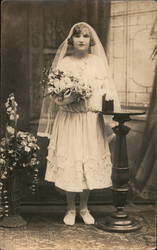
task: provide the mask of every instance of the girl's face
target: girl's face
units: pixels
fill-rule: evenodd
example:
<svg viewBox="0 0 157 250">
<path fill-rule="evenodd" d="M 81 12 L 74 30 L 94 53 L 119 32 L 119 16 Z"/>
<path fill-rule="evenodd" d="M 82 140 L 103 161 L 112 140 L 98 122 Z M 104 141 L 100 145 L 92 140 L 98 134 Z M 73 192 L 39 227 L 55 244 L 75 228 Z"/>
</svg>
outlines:
<svg viewBox="0 0 157 250">
<path fill-rule="evenodd" d="M 88 29 L 88 28 L 85 27 L 81 29 L 80 32 L 77 33 L 73 35 L 73 45 L 74 49 L 76 49 L 78 51 L 83 52 L 88 51 L 90 44 L 90 33 Z"/>
</svg>

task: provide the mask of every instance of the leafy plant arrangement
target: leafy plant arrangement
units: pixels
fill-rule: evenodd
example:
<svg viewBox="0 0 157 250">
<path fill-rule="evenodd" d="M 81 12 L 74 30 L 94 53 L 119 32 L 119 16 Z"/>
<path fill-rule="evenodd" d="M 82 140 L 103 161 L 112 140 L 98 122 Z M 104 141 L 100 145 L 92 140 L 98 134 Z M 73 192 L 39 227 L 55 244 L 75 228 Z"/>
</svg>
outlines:
<svg viewBox="0 0 157 250">
<path fill-rule="evenodd" d="M 7 119 L 6 127 L 5 132 L 5 137 L 1 138 L 0 143 L 0 218 L 5 216 L 9 216 L 9 205 L 8 194 L 7 179 L 14 173 L 19 169 L 25 169 L 29 171 L 32 171 L 33 175 L 32 185 L 31 188 L 33 194 L 36 190 L 36 185 L 38 182 L 39 163 L 38 159 L 37 154 L 39 150 L 39 146 L 37 144 L 37 140 L 30 132 L 17 131 L 17 124 L 19 117 L 17 110 L 18 106 L 15 100 L 14 94 L 12 92 L 9 96 L 5 104 Z"/>
</svg>

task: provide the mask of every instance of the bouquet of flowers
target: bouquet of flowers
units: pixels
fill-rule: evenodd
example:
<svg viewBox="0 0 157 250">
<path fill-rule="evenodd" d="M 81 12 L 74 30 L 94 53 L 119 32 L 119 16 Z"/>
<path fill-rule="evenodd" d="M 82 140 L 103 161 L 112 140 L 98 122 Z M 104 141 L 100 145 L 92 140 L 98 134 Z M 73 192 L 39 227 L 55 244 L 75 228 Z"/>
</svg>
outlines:
<svg viewBox="0 0 157 250">
<path fill-rule="evenodd" d="M 61 97 L 59 98 L 64 99 L 64 96 L 67 95 L 74 94 L 76 98 L 76 101 L 84 100 L 85 98 L 89 98 L 92 94 L 92 87 L 88 84 L 82 81 L 76 77 L 70 74 L 71 73 L 64 72 L 58 69 L 52 71 L 52 73 L 48 74 L 47 79 L 45 76 L 46 82 L 45 86 L 47 89 L 47 95 L 54 95 L 57 97 Z"/>
</svg>

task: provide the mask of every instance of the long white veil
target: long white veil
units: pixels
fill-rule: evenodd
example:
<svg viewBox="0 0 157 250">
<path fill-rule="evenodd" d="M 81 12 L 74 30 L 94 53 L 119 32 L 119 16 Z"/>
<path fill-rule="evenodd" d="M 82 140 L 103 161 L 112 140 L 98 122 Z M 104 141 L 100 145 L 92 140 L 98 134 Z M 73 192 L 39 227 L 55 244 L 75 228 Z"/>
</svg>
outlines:
<svg viewBox="0 0 157 250">
<path fill-rule="evenodd" d="M 91 48 L 91 54 L 98 56 L 102 59 L 103 65 L 105 72 L 107 72 L 108 80 L 108 87 L 113 95 L 114 97 L 114 111 L 120 111 L 120 104 L 116 89 L 114 85 L 114 84 L 108 64 L 106 55 L 103 47 L 94 29 L 88 24 L 84 22 L 79 22 L 72 26 L 72 27 L 67 37 L 62 43 L 59 47 L 56 53 L 55 57 L 51 66 L 50 71 L 54 69 L 55 68 L 57 68 L 61 61 L 67 54 L 69 45 L 68 44 L 68 39 L 72 36 L 74 28 L 78 25 L 82 25 L 86 26 L 89 30 L 91 34 L 94 44 Z M 54 101 L 52 97 L 48 96 L 43 98 L 43 100 L 40 117 L 37 135 L 40 136 L 46 137 L 50 138 L 51 134 L 56 113 L 58 108 Z M 111 118 L 109 118 L 110 120 L 111 122 Z"/>
</svg>

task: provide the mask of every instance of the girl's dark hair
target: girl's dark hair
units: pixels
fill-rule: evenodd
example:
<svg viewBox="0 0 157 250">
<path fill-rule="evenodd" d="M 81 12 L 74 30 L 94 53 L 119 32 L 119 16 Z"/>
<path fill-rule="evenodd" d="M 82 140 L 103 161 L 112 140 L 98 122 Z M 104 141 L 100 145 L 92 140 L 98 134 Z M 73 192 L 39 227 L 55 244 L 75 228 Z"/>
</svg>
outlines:
<svg viewBox="0 0 157 250">
<path fill-rule="evenodd" d="M 68 40 L 68 45 L 73 46 L 73 36 L 78 35 L 81 33 L 82 29 L 83 28 L 87 28 L 88 29 L 88 27 L 86 27 L 86 26 L 82 24 L 83 25 L 76 25 L 73 30 L 73 32 L 71 36 Z M 95 43 L 92 37 L 91 32 L 90 35 L 90 46 L 94 46 L 95 44 Z"/>
</svg>

